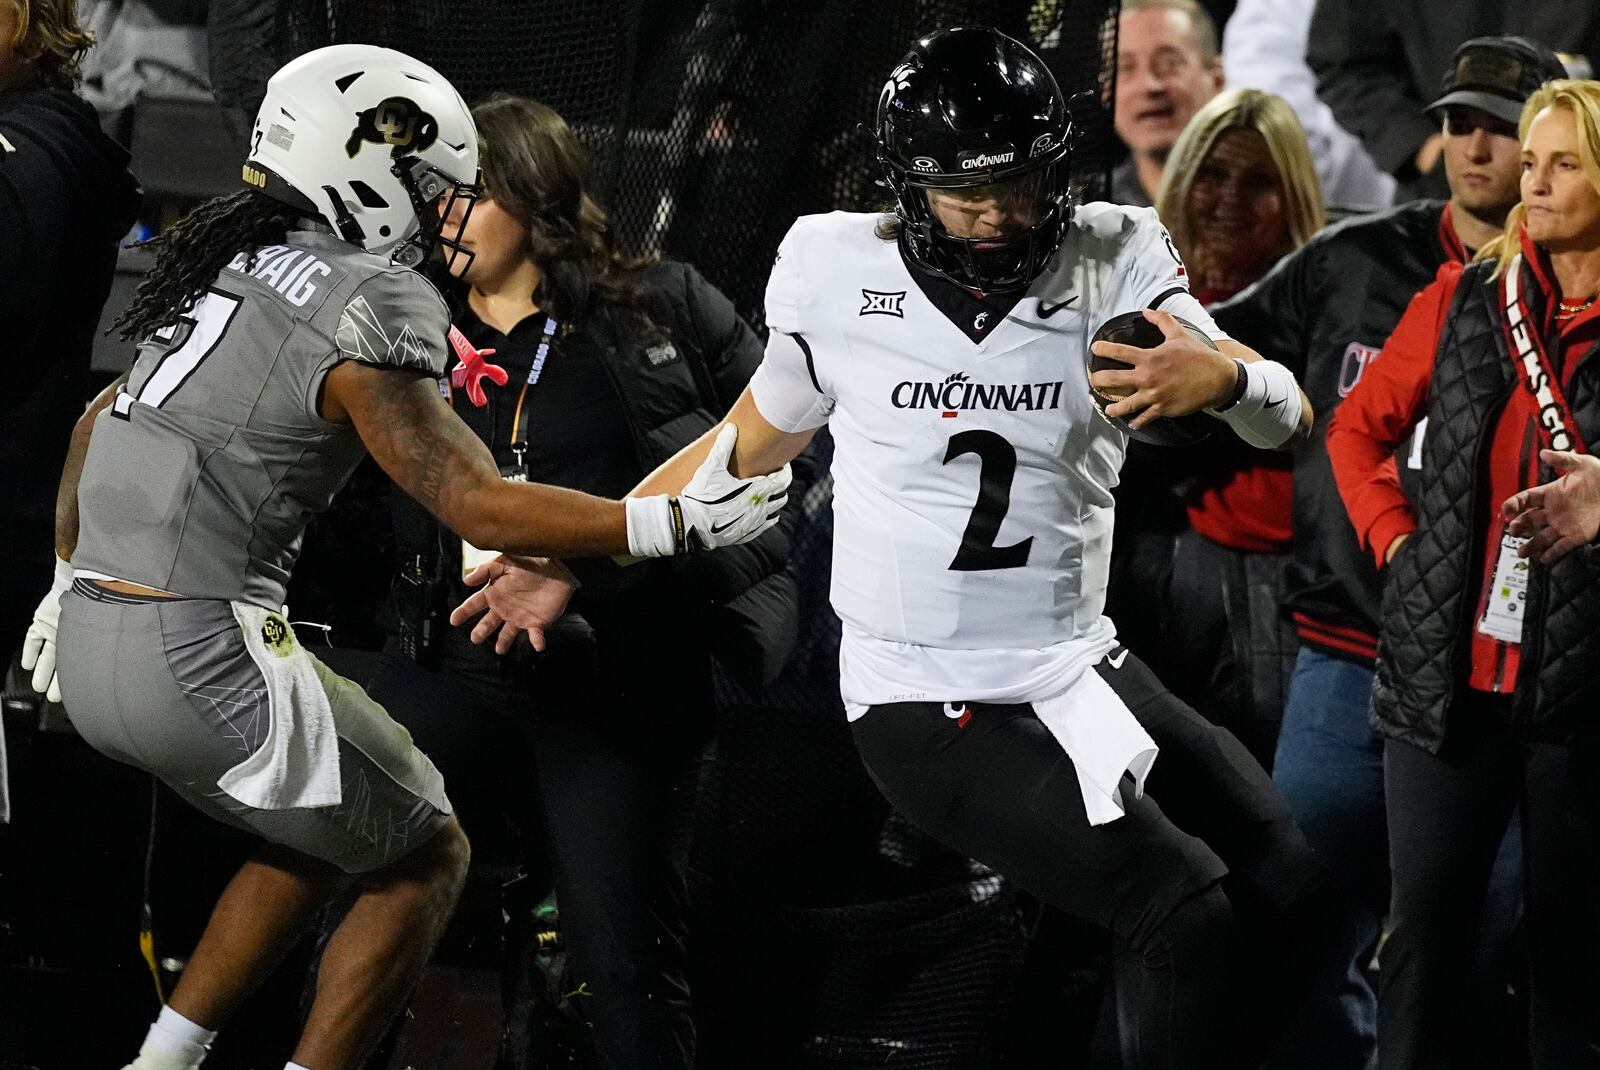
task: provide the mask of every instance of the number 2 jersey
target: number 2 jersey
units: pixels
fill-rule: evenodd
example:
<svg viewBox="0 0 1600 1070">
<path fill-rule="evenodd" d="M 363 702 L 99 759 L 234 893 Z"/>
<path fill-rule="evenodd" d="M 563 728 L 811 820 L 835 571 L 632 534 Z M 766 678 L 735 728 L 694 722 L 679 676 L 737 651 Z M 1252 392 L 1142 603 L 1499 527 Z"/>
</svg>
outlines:
<svg viewBox="0 0 1600 1070">
<path fill-rule="evenodd" d="M 926 296 L 893 241 L 877 237 L 877 214 L 836 213 L 800 218 L 782 242 L 767 292 L 768 350 L 750 388 L 757 408 L 774 427 L 793 432 L 829 424 L 835 443 L 833 606 L 842 618 L 841 691 L 853 718 L 873 704 L 906 701 L 1033 701 L 1057 694 L 1115 645 L 1115 630 L 1103 614 L 1113 523 L 1113 497 L 1127 437 L 1093 409 L 1087 376 L 1087 348 L 1093 332 L 1113 315 L 1154 307 L 1192 321 L 1215 339 L 1226 338 L 1188 291 L 1185 270 L 1154 211 L 1093 203 L 1078 208 L 1057 253 L 1017 304 L 975 342 Z"/>
<path fill-rule="evenodd" d="M 320 230 L 293 231 L 283 244 L 236 256 L 191 311 L 141 344 L 128 383 L 96 420 L 79 488 L 80 534 L 72 562 L 78 574 L 121 579 L 191 597 L 222 599 L 278 609 L 308 521 L 327 507 L 366 452 L 353 426 L 325 421 L 318 411 L 323 380 L 338 362 L 352 360 L 440 376 L 445 366 L 449 312 L 429 281 Z"/>
</svg>

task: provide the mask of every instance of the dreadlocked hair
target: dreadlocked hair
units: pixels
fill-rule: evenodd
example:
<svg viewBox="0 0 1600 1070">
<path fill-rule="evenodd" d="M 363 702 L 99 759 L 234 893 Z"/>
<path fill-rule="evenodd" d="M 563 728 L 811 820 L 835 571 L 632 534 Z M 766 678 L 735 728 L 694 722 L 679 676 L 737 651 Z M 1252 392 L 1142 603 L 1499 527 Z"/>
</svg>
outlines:
<svg viewBox="0 0 1600 1070">
<path fill-rule="evenodd" d="M 136 289 L 134 297 L 112 326 L 124 340 L 138 342 L 190 311 L 223 269 L 240 251 L 250 251 L 249 270 L 260 247 L 282 242 L 305 212 L 251 189 L 203 202 L 174 225 L 139 246 L 155 250 L 155 264 Z"/>
</svg>

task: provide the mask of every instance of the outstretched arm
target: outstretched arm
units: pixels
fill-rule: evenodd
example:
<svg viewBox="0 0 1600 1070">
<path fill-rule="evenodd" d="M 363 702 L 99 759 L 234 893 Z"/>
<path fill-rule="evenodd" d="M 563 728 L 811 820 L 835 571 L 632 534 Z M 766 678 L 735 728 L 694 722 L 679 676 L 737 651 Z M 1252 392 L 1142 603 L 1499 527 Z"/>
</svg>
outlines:
<svg viewBox="0 0 1600 1070">
<path fill-rule="evenodd" d="M 468 542 L 512 553 L 593 556 L 628 552 L 627 521 L 624 504 L 566 489 L 502 479 L 486 446 L 445 404 L 433 379 L 389 368 L 348 361 L 338 365 L 327 375 L 322 414 L 331 421 L 353 423 L 372 456 L 400 487 Z"/>
<path fill-rule="evenodd" d="M 750 388 L 746 387 L 724 420 L 661 465 L 631 492 L 632 496 L 679 492 L 710 452 L 711 446 L 723 426 L 730 424 L 738 428 L 737 443 L 728 469 L 738 477 L 758 476 L 778 471 L 802 452 L 815 433 L 815 428 L 799 432 L 782 432 L 761 414 L 752 397 Z"/>
<path fill-rule="evenodd" d="M 572 589 L 572 577 L 553 574 L 548 563 L 504 556 L 477 569 L 465 582 L 483 585 L 452 613 L 451 623 L 461 625 L 482 613 L 472 632 L 473 642 L 480 643 L 497 634 L 497 649 L 506 649 L 519 631 L 526 632 L 537 648 L 542 642 L 542 628 L 558 615 Z M 759 413 L 747 387 L 726 419 L 659 467 L 632 492 L 634 496 L 678 493 L 702 477 L 708 459 L 719 460 L 721 435 L 730 425 L 738 431 L 734 452 L 727 462 L 727 471 L 739 478 L 780 478 L 765 473 L 785 472 L 787 463 L 804 449 L 815 429 L 790 434 L 777 429 Z"/>
</svg>

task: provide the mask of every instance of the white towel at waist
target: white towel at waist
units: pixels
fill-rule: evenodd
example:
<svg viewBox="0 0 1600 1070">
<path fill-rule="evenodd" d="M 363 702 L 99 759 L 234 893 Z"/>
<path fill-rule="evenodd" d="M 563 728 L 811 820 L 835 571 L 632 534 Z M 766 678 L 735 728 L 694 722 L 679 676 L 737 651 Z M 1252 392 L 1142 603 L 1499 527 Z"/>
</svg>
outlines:
<svg viewBox="0 0 1600 1070">
<path fill-rule="evenodd" d="M 315 670 L 311 655 L 300 646 L 284 616 L 264 608 L 240 602 L 231 602 L 233 613 L 241 628 L 248 651 L 265 678 L 269 704 L 269 727 L 266 740 L 251 756 L 219 777 L 218 786 L 232 798 L 258 809 L 275 810 L 336 805 L 342 801 L 338 739 L 331 705 Z"/>
<path fill-rule="evenodd" d="M 1083 671 L 1068 689 L 1051 698 L 1031 702 L 1036 714 L 1074 763 L 1090 825 L 1104 825 L 1124 815 L 1121 784 L 1125 772 L 1133 777 L 1135 799 L 1143 796 L 1144 783 L 1159 753 L 1155 743 L 1112 688 L 1093 668 Z"/>
</svg>

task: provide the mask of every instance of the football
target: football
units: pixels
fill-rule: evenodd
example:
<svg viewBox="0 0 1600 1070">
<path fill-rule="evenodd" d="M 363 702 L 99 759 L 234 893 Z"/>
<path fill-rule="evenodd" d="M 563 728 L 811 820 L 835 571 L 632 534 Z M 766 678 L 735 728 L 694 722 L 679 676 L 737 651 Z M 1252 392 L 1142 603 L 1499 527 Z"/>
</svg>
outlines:
<svg viewBox="0 0 1600 1070">
<path fill-rule="evenodd" d="M 1097 410 L 1103 418 L 1133 438 L 1153 445 L 1170 446 L 1190 445 L 1207 438 L 1221 422 L 1203 411 L 1179 417 L 1159 418 L 1137 429 L 1130 427 L 1127 419 L 1109 416 L 1105 408 L 1129 394 L 1130 390 L 1101 390 L 1091 383 L 1090 391 Z M 1160 328 L 1146 319 L 1141 310 L 1117 315 L 1105 323 L 1092 336 L 1091 343 L 1105 341 L 1145 349 L 1155 349 L 1165 340 Z M 1125 369 L 1132 366 L 1122 361 L 1089 353 L 1086 374 L 1104 370 Z M 1198 327 L 1178 317 L 1174 317 L 1187 331 L 1210 348 L 1216 349 L 1214 342 Z"/>
</svg>

